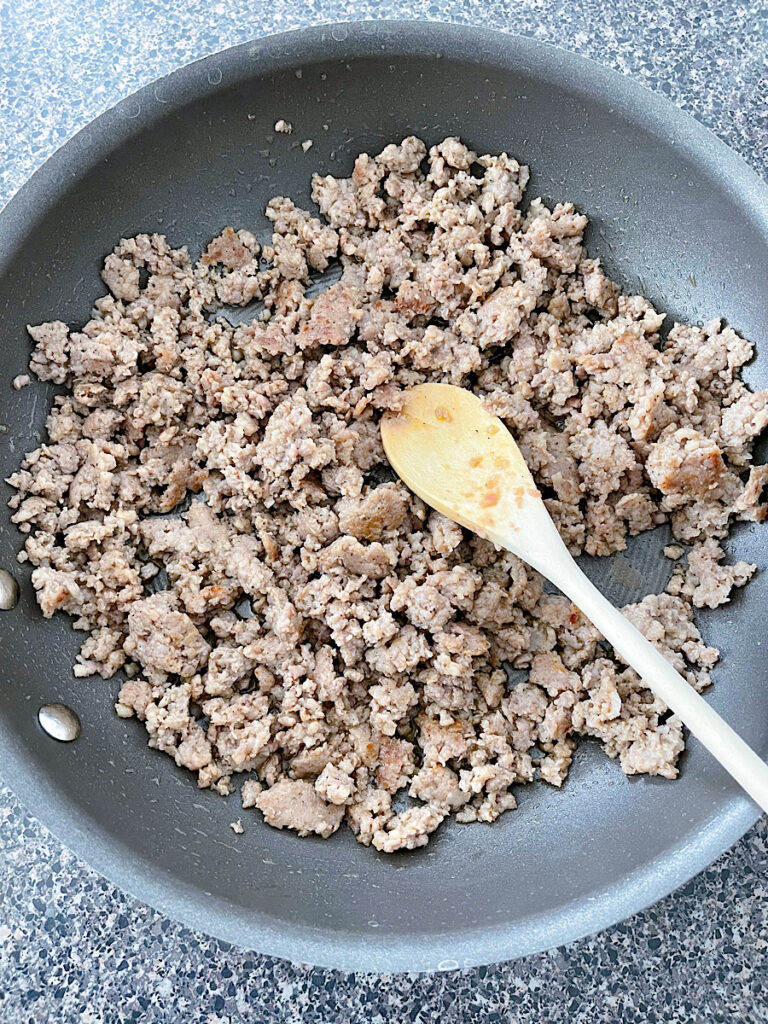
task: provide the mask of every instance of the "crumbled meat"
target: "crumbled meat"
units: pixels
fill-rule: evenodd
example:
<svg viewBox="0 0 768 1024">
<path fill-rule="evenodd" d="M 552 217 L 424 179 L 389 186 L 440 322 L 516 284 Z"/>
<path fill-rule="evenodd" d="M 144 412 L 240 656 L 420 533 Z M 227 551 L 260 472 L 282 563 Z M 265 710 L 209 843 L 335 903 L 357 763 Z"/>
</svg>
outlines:
<svg viewBox="0 0 768 1024">
<path fill-rule="evenodd" d="M 446 811 L 454 811 L 469 801 L 470 794 L 461 790 L 459 776 L 449 768 L 441 765 L 431 765 L 423 767 L 412 780 L 409 791 L 411 796 Z"/>
<path fill-rule="evenodd" d="M 197 775 L 199 785 L 227 795 L 240 772 L 242 808 L 259 808 L 272 826 L 327 837 L 345 821 L 360 842 L 386 852 L 423 846 L 445 818 L 490 822 L 516 805 L 512 787 L 540 778 L 557 787 L 566 779 L 579 736 L 596 737 L 624 771 L 675 778 L 683 728 L 631 669 L 602 647 L 598 632 L 565 597 L 545 592 L 540 575 L 429 508 L 392 478 L 381 443 L 379 421 L 413 383 L 449 381 L 471 388 L 514 433 L 570 551 L 612 555 L 631 537 L 669 521 L 676 542 L 664 550 L 677 564 L 665 593 L 648 596 L 623 611 L 698 690 L 706 687 L 719 652 L 704 644 L 692 608 L 719 606 L 756 571 L 744 561 L 725 564 L 722 542 L 734 520 L 763 521 L 768 466 L 752 464 L 754 440 L 768 424 L 768 391 L 751 392 L 739 376 L 754 347 L 721 322 L 672 326 L 662 343 L 663 316 L 639 295 L 625 295 L 583 247 L 586 218 L 569 204 L 521 206 L 529 170 L 508 155 L 478 155 L 454 137 L 430 148 L 412 136 L 374 156 L 360 155 L 349 178 L 313 177 L 318 218 L 279 195 L 265 209 L 272 233 L 262 242 L 248 229 L 226 226 L 196 260 L 158 234 L 123 239 L 103 263 L 106 288 L 82 330 L 58 320 L 30 326 L 32 374 L 58 385 L 44 439 L 9 480 L 16 492 L 10 502 L 43 616 L 64 610 L 87 635 L 74 668 L 76 676 L 126 674 L 115 703 L 116 714 L 143 722 L 151 744 Z M 257 301 L 258 318 L 233 327 L 220 308 Z M 317 293 L 314 274 L 338 269 L 333 285 Z M 509 666 L 530 676 L 511 685 Z M 399 810 L 404 790 L 414 805 Z"/>
<path fill-rule="evenodd" d="M 646 471 L 652 484 L 662 492 L 666 506 L 670 508 L 690 502 L 691 497 L 705 497 L 716 489 L 725 471 L 722 453 L 716 444 L 696 430 L 689 427 L 684 427 L 665 434 L 652 446 L 646 462 Z"/>
<path fill-rule="evenodd" d="M 355 783 L 351 775 L 329 762 L 322 771 L 315 782 L 315 788 L 319 795 L 328 803 L 336 805 L 343 805 L 349 802 L 355 790 Z"/>
<path fill-rule="evenodd" d="M 246 231 L 236 232 L 228 225 L 221 234 L 209 244 L 201 260 L 204 265 L 221 264 L 232 270 L 240 269 L 250 263 L 258 253 L 258 247 L 255 237 Z"/>
<path fill-rule="evenodd" d="M 369 491 L 366 495 L 359 497 L 344 497 L 336 504 L 339 517 L 339 526 L 342 531 L 362 540 L 377 541 L 388 530 L 395 530 L 401 525 L 409 506 L 409 498 L 401 484 L 384 484 Z"/>
<path fill-rule="evenodd" d="M 163 592 L 133 603 L 127 618 L 128 634 L 124 646 L 125 652 L 141 664 L 151 681 L 161 681 L 169 675 L 175 674 L 184 677 L 191 676 L 207 661 L 209 646 L 187 614 L 177 610 L 177 599 L 174 594 Z"/>
<path fill-rule="evenodd" d="M 695 545 L 688 554 L 688 566 L 684 574 L 675 573 L 666 588 L 669 593 L 683 595 L 691 600 L 695 608 L 709 607 L 714 608 L 730 600 L 732 588 L 744 586 L 756 571 L 756 565 L 739 560 L 732 565 L 720 565 L 726 554 L 716 540 L 710 538 Z"/>
<path fill-rule="evenodd" d="M 255 779 L 248 779 L 243 784 L 241 790 L 241 801 L 243 809 L 248 809 L 256 806 L 256 802 L 263 788 L 261 783 Z"/>
<path fill-rule="evenodd" d="M 311 783 L 303 780 L 284 779 L 275 783 L 272 787 L 263 791 L 256 797 L 255 806 L 263 812 L 265 820 L 277 829 L 288 828 L 297 831 L 301 837 L 314 833 L 326 838 L 334 832 L 340 825 L 344 812 L 343 806 L 327 803 L 320 797 Z"/>
<path fill-rule="evenodd" d="M 447 815 L 430 804 L 413 807 L 402 813 L 391 818 L 386 827 L 375 832 L 373 839 L 373 846 L 380 851 L 389 853 L 404 849 L 411 850 L 427 844 L 429 835 L 437 828 Z"/>
</svg>

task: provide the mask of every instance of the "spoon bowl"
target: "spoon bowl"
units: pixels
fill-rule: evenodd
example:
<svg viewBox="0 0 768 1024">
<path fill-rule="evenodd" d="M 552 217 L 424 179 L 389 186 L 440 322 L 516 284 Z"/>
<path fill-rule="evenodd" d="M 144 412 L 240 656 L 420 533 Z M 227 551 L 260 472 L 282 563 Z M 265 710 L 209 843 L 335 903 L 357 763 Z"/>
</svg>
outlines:
<svg viewBox="0 0 768 1024">
<path fill-rule="evenodd" d="M 407 390 L 405 403 L 398 413 L 385 415 L 381 427 L 383 443 L 388 459 L 403 481 L 432 507 L 487 539 L 493 539 L 498 530 L 518 522 L 541 496 L 516 443 L 500 419 L 490 414 L 470 391 L 446 384 L 423 384 Z"/>
</svg>

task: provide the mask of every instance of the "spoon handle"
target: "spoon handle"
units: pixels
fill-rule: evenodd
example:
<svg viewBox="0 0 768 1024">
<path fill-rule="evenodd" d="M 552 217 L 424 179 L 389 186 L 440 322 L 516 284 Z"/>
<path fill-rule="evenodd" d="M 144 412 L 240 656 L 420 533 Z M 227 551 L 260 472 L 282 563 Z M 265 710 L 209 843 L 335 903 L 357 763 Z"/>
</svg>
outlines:
<svg viewBox="0 0 768 1024">
<path fill-rule="evenodd" d="M 627 663 L 638 672 L 649 689 L 668 706 L 763 810 L 768 813 L 768 766 L 690 685 L 663 656 L 597 589 L 568 554 L 567 558 L 552 558 L 546 574 L 586 615 Z"/>
</svg>

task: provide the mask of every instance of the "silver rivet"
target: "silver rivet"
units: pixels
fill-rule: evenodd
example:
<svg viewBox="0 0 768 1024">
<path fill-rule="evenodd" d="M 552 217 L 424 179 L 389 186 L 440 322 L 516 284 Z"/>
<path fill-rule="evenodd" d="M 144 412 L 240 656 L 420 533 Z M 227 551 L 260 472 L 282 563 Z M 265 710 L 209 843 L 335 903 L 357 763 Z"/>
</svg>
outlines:
<svg viewBox="0 0 768 1024">
<path fill-rule="evenodd" d="M 61 742 L 71 742 L 77 739 L 80 734 L 81 728 L 80 719 L 72 709 L 61 703 L 42 705 L 38 712 L 38 720 L 43 730 L 51 737 Z"/>
<path fill-rule="evenodd" d="M 19 587 L 17 582 L 13 576 L 5 569 L 0 569 L 0 610 L 10 610 L 15 606 L 19 598 Z"/>
</svg>

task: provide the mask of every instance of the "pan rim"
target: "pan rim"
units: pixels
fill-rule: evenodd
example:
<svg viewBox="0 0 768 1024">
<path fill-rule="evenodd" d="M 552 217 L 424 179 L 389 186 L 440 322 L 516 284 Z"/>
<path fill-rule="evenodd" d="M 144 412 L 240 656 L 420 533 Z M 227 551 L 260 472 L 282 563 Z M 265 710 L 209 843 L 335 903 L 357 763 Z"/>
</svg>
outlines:
<svg viewBox="0 0 768 1024">
<path fill-rule="evenodd" d="M 155 119 L 198 98 L 253 75 L 280 71 L 317 59 L 354 59 L 374 55 L 428 55 L 509 68 L 513 63 L 527 73 L 631 114 L 634 121 L 694 159 L 733 195 L 768 241 L 768 186 L 734 151 L 688 114 L 636 82 L 583 57 L 535 39 L 444 22 L 397 20 L 325 24 L 257 38 L 192 62 L 152 82 L 98 116 L 56 151 L 0 211 L 0 275 L 14 259 L 18 248 L 63 187 L 72 184 L 72 167 L 78 168 L 78 176 Z M 561 945 L 610 926 L 661 899 L 699 873 L 744 834 L 760 815 L 747 799 L 735 794 L 722 814 L 699 826 L 672 850 L 625 877 L 596 900 L 580 899 L 547 914 L 493 927 L 481 926 L 450 935 L 368 936 L 297 925 L 264 913 L 247 912 L 217 897 L 212 897 L 170 875 L 158 875 L 157 867 L 134 853 L 123 840 L 101 833 L 97 822 L 77 808 L 36 772 L 34 761 L 0 716 L 0 746 L 4 752 L 2 776 L 23 803 L 66 847 L 118 887 L 181 923 L 237 945 L 296 961 L 355 971 L 421 971 L 472 966 L 520 957 Z"/>
</svg>

